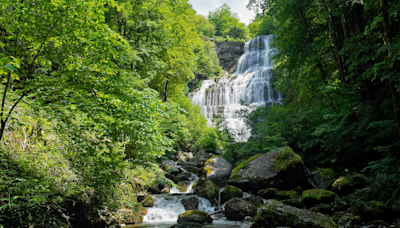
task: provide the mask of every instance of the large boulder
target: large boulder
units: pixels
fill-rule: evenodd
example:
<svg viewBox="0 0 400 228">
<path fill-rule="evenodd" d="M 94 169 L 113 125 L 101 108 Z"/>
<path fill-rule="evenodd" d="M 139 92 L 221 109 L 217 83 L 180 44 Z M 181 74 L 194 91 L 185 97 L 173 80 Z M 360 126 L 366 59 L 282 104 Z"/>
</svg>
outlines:
<svg viewBox="0 0 400 228">
<path fill-rule="evenodd" d="M 212 182 L 207 180 L 207 181 L 204 182 L 200 191 L 198 192 L 198 196 L 208 199 L 211 203 L 213 205 L 217 205 L 218 203 L 219 189 L 217 185 L 216 185 Z"/>
<path fill-rule="evenodd" d="M 245 216 L 250 216 L 252 217 L 256 215 L 257 211 L 257 209 L 255 205 L 241 198 L 235 198 L 231 199 L 226 202 L 224 214 L 230 220 L 234 220 L 239 221 L 244 220 Z"/>
<path fill-rule="evenodd" d="M 207 180 L 211 181 L 217 185 L 217 186 L 222 187 L 228 184 L 228 180 L 230 176 L 232 169 L 232 165 L 221 156 L 215 155 L 208 159 L 205 164 L 204 169 L 204 170 L 206 174 Z"/>
<path fill-rule="evenodd" d="M 259 154 L 254 156 L 238 165 L 233 171 L 229 180 L 229 184 L 239 187 L 244 191 L 250 191 L 256 194 L 260 189 L 271 188 L 276 188 L 285 190 L 289 190 L 298 186 L 305 186 L 308 184 L 304 169 L 304 165 L 300 156 L 293 152 L 293 150 L 289 147 L 282 147 L 263 155 Z"/>
<path fill-rule="evenodd" d="M 302 200 L 305 205 L 309 208 L 312 207 L 317 204 L 330 204 L 334 202 L 336 197 L 336 195 L 335 193 L 328 190 L 320 189 L 309 189 L 311 190 L 307 190 L 302 193 Z"/>
<path fill-rule="evenodd" d="M 223 204 L 227 201 L 233 198 L 242 198 L 243 196 L 243 191 L 240 189 L 234 186 L 228 185 L 227 184 L 221 193 L 221 204 Z"/>
<path fill-rule="evenodd" d="M 355 191 L 354 187 L 353 186 L 349 180 L 345 177 L 341 177 L 336 180 L 335 181 L 332 185 L 332 190 L 339 195 L 344 196 L 342 195 L 346 195 Z"/>
<path fill-rule="evenodd" d="M 191 197 L 183 198 L 181 201 L 181 202 L 184 206 L 185 210 L 198 210 L 199 204 L 199 199 L 195 196 L 189 196 Z"/>
<path fill-rule="evenodd" d="M 197 210 L 189 210 L 184 213 L 179 215 L 177 220 L 178 224 L 185 223 L 196 223 L 203 224 L 212 223 L 213 220 L 210 215 L 205 212 L 204 212 Z"/>
<path fill-rule="evenodd" d="M 275 200 L 269 200 L 268 202 L 258 209 L 254 222 L 251 228 L 276 227 L 282 227 L 315 228 L 333 228 L 337 226 L 330 217 L 303 209 L 301 209 L 287 205 Z"/>
</svg>

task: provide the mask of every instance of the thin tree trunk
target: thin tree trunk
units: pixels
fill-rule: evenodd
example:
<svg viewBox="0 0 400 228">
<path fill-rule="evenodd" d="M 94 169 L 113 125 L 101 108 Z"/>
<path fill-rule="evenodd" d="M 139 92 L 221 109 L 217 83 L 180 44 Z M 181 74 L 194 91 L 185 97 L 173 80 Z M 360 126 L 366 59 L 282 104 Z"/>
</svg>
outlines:
<svg viewBox="0 0 400 228">
<path fill-rule="evenodd" d="M 345 76 L 342 58 L 341 57 L 339 53 L 339 50 L 335 32 L 333 30 L 331 23 L 331 18 L 330 16 L 326 16 L 326 18 L 328 25 L 332 41 L 334 45 L 334 53 L 336 57 L 340 75 L 340 78 L 343 83 L 347 83 L 345 81 Z M 329 11 L 327 6 L 325 2 L 325 0 L 323 0 L 323 5 L 327 14 L 329 15 Z"/>
<path fill-rule="evenodd" d="M 171 75 L 167 73 L 167 79 L 165 84 L 164 95 L 164 102 L 167 102 L 167 97 L 168 85 L 170 76 Z"/>
<path fill-rule="evenodd" d="M 383 18 L 384 32 L 385 39 L 388 50 L 388 66 L 390 71 L 392 71 L 391 59 L 392 53 L 393 55 L 391 45 L 392 41 L 391 28 L 390 28 L 388 8 L 389 8 L 387 0 L 381 0 L 380 3 L 380 9 Z M 400 101 L 399 94 L 396 90 L 395 85 L 394 87 L 395 82 L 394 82 L 392 77 L 391 76 L 389 83 L 390 88 L 392 96 L 392 100 L 393 104 L 395 117 L 397 124 L 398 130 L 400 136 Z"/>
</svg>

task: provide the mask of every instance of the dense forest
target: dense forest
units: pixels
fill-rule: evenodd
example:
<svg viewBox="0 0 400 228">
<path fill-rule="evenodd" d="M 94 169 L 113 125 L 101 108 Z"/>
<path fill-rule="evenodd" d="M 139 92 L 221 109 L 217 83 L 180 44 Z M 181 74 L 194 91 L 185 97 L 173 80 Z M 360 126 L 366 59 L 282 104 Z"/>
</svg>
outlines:
<svg viewBox="0 0 400 228">
<path fill-rule="evenodd" d="M 182 152 L 215 151 L 222 148 L 224 159 L 236 165 L 256 154 L 264 154 L 277 147 L 289 146 L 300 155 L 309 169 L 330 168 L 339 173 L 363 173 L 368 176 L 371 190 L 353 199 L 355 205 L 361 207 L 364 200 L 376 199 L 398 211 L 400 207 L 400 19 L 398 13 L 400 2 L 393 0 L 330 0 L 250 0 L 247 7 L 257 13 L 253 21 L 247 26 L 239 21 L 238 15 L 226 4 L 210 12 L 207 17 L 197 14 L 187 0 L 114 0 L 110 1 L 74 0 L 0 0 L 0 75 L 1 79 L 0 134 L 0 227 L 90 227 L 94 224 L 106 224 L 108 219 L 98 215 L 99 210 L 108 215 L 121 208 L 142 211 L 142 205 L 136 199 L 136 193 L 146 191 L 157 191 L 158 184 L 174 186 L 159 167 L 162 161 L 178 155 Z M 194 106 L 186 95 L 201 84 L 201 80 L 221 78 L 224 74 L 219 64 L 214 42 L 245 41 L 260 35 L 274 34 L 274 85 L 284 98 L 282 104 L 261 107 L 250 113 L 240 113 L 252 129 L 252 136 L 248 142 L 236 143 L 224 125 L 224 119 L 216 117 L 217 127 L 208 127 L 199 107 Z"/>
</svg>

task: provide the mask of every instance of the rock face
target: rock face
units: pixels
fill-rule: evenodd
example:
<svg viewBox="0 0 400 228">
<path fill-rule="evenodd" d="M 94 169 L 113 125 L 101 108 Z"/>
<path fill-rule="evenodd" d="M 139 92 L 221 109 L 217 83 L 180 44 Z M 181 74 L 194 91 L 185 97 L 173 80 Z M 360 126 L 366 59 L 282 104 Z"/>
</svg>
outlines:
<svg viewBox="0 0 400 228">
<path fill-rule="evenodd" d="M 207 180 L 208 180 L 216 184 L 217 186 L 222 187 L 228 184 L 228 180 L 230 176 L 232 169 L 232 165 L 221 156 L 219 156 L 215 155 L 206 161 L 204 168 L 206 175 Z"/>
<path fill-rule="evenodd" d="M 210 215 L 209 215 L 205 212 L 204 212 L 197 210 L 189 210 L 184 213 L 179 215 L 177 220 L 178 224 L 185 223 L 196 223 L 203 224 L 212 223 L 213 220 Z"/>
<path fill-rule="evenodd" d="M 285 189 L 288 190 L 300 186 L 305 186 L 307 183 L 307 179 L 304 170 L 304 165 L 300 156 L 293 152 L 293 150 L 289 147 L 282 147 L 263 155 L 259 154 L 238 165 L 233 171 L 229 180 L 229 184 L 240 188 L 244 191 L 250 191 L 256 194 L 260 189 L 271 188 Z"/>
<path fill-rule="evenodd" d="M 234 220 L 238 221 L 243 220 L 246 216 L 250 216 L 252 217 L 256 215 L 257 211 L 257 209 L 255 205 L 243 199 L 239 198 L 234 198 L 226 202 L 224 214 L 230 220 Z"/>
<path fill-rule="evenodd" d="M 230 73 L 236 72 L 235 71 L 238 59 L 240 58 L 240 56 L 244 54 L 244 43 L 240 42 L 222 42 L 220 43 L 216 43 L 216 50 L 219 60 L 219 64 L 223 69 L 224 70 Z"/>
<path fill-rule="evenodd" d="M 181 202 L 184 206 L 186 211 L 187 210 L 198 210 L 199 202 L 198 198 L 194 196 L 190 196 L 192 197 L 185 198 L 181 200 Z"/>
<path fill-rule="evenodd" d="M 279 202 L 275 200 L 271 200 L 258 209 L 252 228 L 271 227 L 304 227 L 327 228 L 333 228 L 337 226 L 329 217 L 302 209 L 296 208 Z"/>
<path fill-rule="evenodd" d="M 227 185 L 221 193 L 221 204 L 223 204 L 227 201 L 233 198 L 242 198 L 243 196 L 243 191 L 240 189 L 236 187 L 229 185 Z"/>
</svg>

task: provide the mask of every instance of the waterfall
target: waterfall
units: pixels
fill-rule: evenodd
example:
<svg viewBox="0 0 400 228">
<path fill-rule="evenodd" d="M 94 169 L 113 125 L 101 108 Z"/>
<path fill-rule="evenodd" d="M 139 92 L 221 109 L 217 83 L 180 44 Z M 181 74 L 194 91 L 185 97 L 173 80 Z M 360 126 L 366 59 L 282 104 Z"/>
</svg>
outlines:
<svg viewBox="0 0 400 228">
<path fill-rule="evenodd" d="M 272 62 L 269 55 L 273 50 L 270 45 L 274 35 L 267 35 L 257 37 L 245 43 L 245 53 L 240 58 L 238 62 L 236 72 L 230 77 L 222 78 L 218 81 L 212 80 L 206 80 L 202 81 L 202 86 L 189 95 L 193 103 L 200 106 L 201 112 L 207 120 L 208 125 L 212 125 L 213 115 L 219 115 L 224 117 L 228 127 L 234 136 L 236 141 L 242 142 L 246 141 L 251 135 L 251 131 L 237 113 L 238 111 L 247 109 L 249 112 L 258 106 L 269 105 L 281 101 L 281 96 L 274 91 L 272 81 Z M 250 106 L 245 106 L 241 105 L 241 101 L 252 104 Z"/>
</svg>

